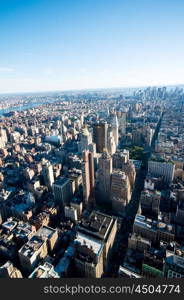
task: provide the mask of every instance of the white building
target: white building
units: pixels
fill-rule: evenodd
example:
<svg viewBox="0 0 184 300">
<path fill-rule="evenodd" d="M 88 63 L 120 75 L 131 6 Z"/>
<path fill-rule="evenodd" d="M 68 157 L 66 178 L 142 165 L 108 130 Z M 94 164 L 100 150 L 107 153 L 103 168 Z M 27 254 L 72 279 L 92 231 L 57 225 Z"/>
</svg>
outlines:
<svg viewBox="0 0 184 300">
<path fill-rule="evenodd" d="M 175 165 L 171 163 L 165 163 L 153 161 L 149 161 L 148 164 L 148 174 L 152 175 L 150 176 L 163 177 L 163 180 L 167 183 L 171 183 L 174 177 Z"/>
<path fill-rule="evenodd" d="M 65 217 L 70 219 L 75 222 L 78 220 L 77 213 L 77 209 L 76 209 L 72 207 L 66 206 L 64 208 Z"/>
</svg>

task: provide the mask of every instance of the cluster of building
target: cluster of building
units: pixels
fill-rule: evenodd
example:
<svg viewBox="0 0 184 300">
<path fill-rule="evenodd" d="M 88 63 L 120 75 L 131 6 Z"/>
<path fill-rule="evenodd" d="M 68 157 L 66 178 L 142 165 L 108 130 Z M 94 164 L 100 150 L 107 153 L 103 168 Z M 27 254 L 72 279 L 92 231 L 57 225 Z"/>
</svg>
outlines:
<svg viewBox="0 0 184 300">
<path fill-rule="evenodd" d="M 154 277 L 177 278 L 184 277 L 184 258 L 183 254 L 184 244 L 184 213 L 184 205 L 183 158 L 182 154 L 183 148 L 182 136 L 183 128 L 182 118 L 183 112 L 183 95 L 177 90 L 178 95 L 172 96 L 169 103 L 163 104 L 166 106 L 160 122 L 158 136 L 155 142 L 152 146 L 152 152 L 148 164 L 148 169 L 146 178 L 144 184 L 144 188 L 141 193 L 140 200 L 139 210 L 134 222 L 132 232 L 129 237 L 128 242 L 128 248 L 125 259 L 119 270 L 120 276 L 136 277 Z"/>
<path fill-rule="evenodd" d="M 145 151 L 151 151 L 152 155 L 148 163 L 148 172 L 140 198 L 140 207 L 133 226 L 133 232 L 129 237 L 127 254 L 119 269 L 119 277 L 130 273 L 136 276 L 159 276 L 172 277 L 176 273 L 182 275 L 181 269 L 177 271 L 177 261 L 182 261 L 182 242 L 184 231 L 183 176 L 182 151 L 182 119 L 176 118 L 172 124 L 173 113 L 177 113 L 178 106 L 173 103 L 175 110 L 166 110 L 167 99 L 176 99 L 180 103 L 181 90 L 167 92 L 165 88 L 141 90 L 124 96 L 117 91 L 61 94 L 62 95 L 36 97 L 28 108 L 6 112 L 0 119 L 0 277 L 23 278 L 95 277 L 100 278 L 110 273 L 114 248 L 118 242 L 117 235 L 122 220 L 132 199 L 136 176 L 139 172 L 142 161 L 136 157 Z M 24 104 L 23 99 L 15 99 L 13 106 L 28 105 L 28 99 Z M 153 147 L 154 136 L 158 133 L 158 137 Z"/>
</svg>

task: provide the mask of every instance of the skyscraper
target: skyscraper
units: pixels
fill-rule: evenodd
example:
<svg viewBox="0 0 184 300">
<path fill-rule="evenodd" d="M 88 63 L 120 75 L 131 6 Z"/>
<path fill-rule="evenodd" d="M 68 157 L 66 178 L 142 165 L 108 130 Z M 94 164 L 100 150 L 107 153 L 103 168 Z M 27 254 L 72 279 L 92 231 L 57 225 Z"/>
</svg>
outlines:
<svg viewBox="0 0 184 300">
<path fill-rule="evenodd" d="M 57 205 L 58 204 L 62 210 L 63 208 L 64 210 L 65 205 L 69 205 L 70 202 L 73 196 L 73 192 L 72 185 L 73 181 L 71 179 L 64 177 L 60 177 L 59 179 L 54 182 L 52 187 L 53 189 L 54 197 Z"/>
<path fill-rule="evenodd" d="M 83 188 L 83 195 L 84 205 L 87 206 L 89 202 L 90 199 L 92 199 L 94 184 L 94 160 L 93 155 L 89 150 L 85 150 L 84 152 L 83 150 L 83 157 L 82 170 Z"/>
<path fill-rule="evenodd" d="M 43 176 L 45 185 L 49 188 L 51 188 L 54 182 L 54 177 L 53 168 L 51 164 L 49 163 L 48 163 L 44 166 L 43 171 Z"/>
<path fill-rule="evenodd" d="M 112 129 L 113 133 L 116 146 L 117 148 L 119 141 L 119 125 L 118 121 L 117 116 L 115 113 L 111 113 L 108 119 L 108 123 L 112 126 Z"/>
<path fill-rule="evenodd" d="M 92 136 L 90 132 L 89 132 L 87 127 L 85 124 L 82 130 L 82 132 L 80 136 L 79 148 L 79 152 L 81 153 L 85 150 L 88 150 L 90 144 L 92 144 Z"/>
<path fill-rule="evenodd" d="M 121 135 L 127 134 L 126 133 L 126 112 L 123 111 L 122 110 L 121 115 L 119 119 L 119 130 Z"/>
<path fill-rule="evenodd" d="M 93 125 L 93 140 L 96 144 L 96 150 L 98 153 L 102 153 L 105 147 L 106 149 L 107 147 L 107 134 L 108 124 L 106 122 L 102 122 Z"/>
<path fill-rule="evenodd" d="M 111 185 L 110 193 L 110 197 L 112 204 L 112 210 L 117 213 L 121 213 L 130 200 L 131 196 L 131 189 L 129 179 L 127 175 L 123 172 L 120 170 L 113 170 L 112 174 Z"/>
<path fill-rule="evenodd" d="M 107 137 L 107 149 L 110 155 L 113 155 L 116 151 L 116 145 L 114 137 L 113 131 L 111 126 L 108 126 Z"/>
<path fill-rule="evenodd" d="M 104 150 L 101 157 L 100 156 L 99 161 L 98 180 L 98 184 L 99 182 L 98 188 L 99 192 L 100 200 L 101 201 L 105 203 L 109 202 L 110 198 L 109 200 L 110 186 L 111 182 L 112 164 L 112 158 L 108 152 L 107 149 L 104 149 Z"/>
<path fill-rule="evenodd" d="M 129 178 L 130 183 L 131 187 L 132 190 L 134 185 L 136 174 L 135 167 L 131 161 L 130 163 L 129 156 L 129 151 L 125 149 L 122 151 L 117 151 L 113 156 L 113 169 L 119 169 L 125 173 Z"/>
</svg>

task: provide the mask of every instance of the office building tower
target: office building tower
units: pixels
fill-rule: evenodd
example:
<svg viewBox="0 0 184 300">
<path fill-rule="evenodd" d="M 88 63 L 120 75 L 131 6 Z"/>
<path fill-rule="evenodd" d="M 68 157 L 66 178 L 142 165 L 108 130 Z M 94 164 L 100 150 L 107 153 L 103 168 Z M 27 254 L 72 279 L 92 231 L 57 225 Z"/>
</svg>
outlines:
<svg viewBox="0 0 184 300">
<path fill-rule="evenodd" d="M 117 219 L 106 214 L 100 213 L 102 212 L 92 211 L 90 215 L 86 217 L 82 218 L 81 222 L 78 227 L 78 232 L 82 234 L 85 234 L 90 240 L 90 238 L 95 239 L 99 241 L 104 244 L 103 251 L 103 270 L 107 270 L 109 261 L 112 251 L 112 249 L 116 235 L 117 231 Z"/>
<path fill-rule="evenodd" d="M 174 177 L 175 165 L 171 163 L 165 163 L 154 161 L 149 161 L 148 164 L 148 174 L 150 174 L 152 176 L 161 177 L 165 183 L 171 183 Z"/>
<path fill-rule="evenodd" d="M 65 177 L 62 177 L 60 178 L 54 182 L 52 187 L 53 189 L 54 197 L 57 205 L 59 205 L 61 209 L 64 209 L 64 206 L 69 204 L 73 196 L 75 188 L 74 189 L 73 184 L 75 187 L 75 183 L 74 181 L 70 179 Z"/>
<path fill-rule="evenodd" d="M 119 141 L 119 125 L 117 115 L 115 113 L 111 113 L 108 119 L 108 124 L 112 126 L 112 130 L 116 146 L 117 148 Z"/>
<path fill-rule="evenodd" d="M 74 242 L 75 252 L 75 258 L 74 262 L 77 273 L 82 277 L 93 278 L 101 278 L 103 274 L 103 250 L 104 246 L 103 242 L 97 239 L 82 233 L 78 232 L 76 238 Z"/>
<path fill-rule="evenodd" d="M 111 157 L 106 149 L 104 149 L 104 151 L 99 159 L 98 179 L 98 185 L 99 197 L 101 202 L 106 203 L 110 202 L 110 189 L 111 183 L 112 165 L 112 157 Z"/>
<path fill-rule="evenodd" d="M 84 128 L 83 126 L 82 131 L 80 135 L 80 140 L 78 148 L 79 148 L 79 152 L 82 153 L 84 151 L 89 149 L 89 145 L 92 144 L 92 136 L 91 131 L 90 133 L 86 125 L 84 125 Z"/>
<path fill-rule="evenodd" d="M 108 126 L 107 137 L 107 149 L 110 155 L 113 155 L 116 151 L 116 145 L 114 137 L 113 131 L 111 126 Z"/>
<path fill-rule="evenodd" d="M 95 158 L 96 156 L 96 144 L 94 143 L 89 144 L 89 148 L 88 146 L 90 152 L 92 153 Z"/>
<path fill-rule="evenodd" d="M 121 214 L 124 210 L 125 206 L 127 205 L 131 198 L 131 189 L 129 179 L 127 175 L 123 172 L 120 170 L 113 170 L 112 173 L 111 183 L 110 196 L 111 201 L 112 205 L 112 210 L 116 213 Z"/>
<path fill-rule="evenodd" d="M 99 122 L 101 123 L 94 124 L 93 127 L 93 140 L 95 144 L 96 142 L 96 149 L 97 153 L 102 153 L 105 147 L 106 149 L 107 147 L 107 134 L 108 124 L 105 122 Z"/>
<path fill-rule="evenodd" d="M 129 159 L 129 151 L 125 149 L 122 151 L 116 151 L 118 152 L 114 153 L 112 159 L 113 157 L 113 168 L 118 169 L 122 169 L 123 165 L 124 164 L 128 163 Z"/>
<path fill-rule="evenodd" d="M 160 192 L 156 190 L 143 190 L 141 193 L 140 201 L 141 205 L 141 214 L 147 217 L 150 217 L 154 219 L 158 219 L 158 217 L 160 210 L 160 206 L 161 192 Z"/>
<path fill-rule="evenodd" d="M 120 116 L 119 119 L 119 131 L 121 135 L 122 136 L 126 134 L 126 112 L 124 112 L 122 111 Z"/>
<path fill-rule="evenodd" d="M 128 176 L 131 187 L 132 190 L 134 185 L 136 174 L 135 167 L 133 163 L 129 160 L 129 151 L 125 149 L 122 151 L 118 151 L 115 153 L 114 154 L 112 158 L 113 158 L 113 169 L 117 169 L 121 170 Z"/>
<path fill-rule="evenodd" d="M 66 205 L 64 209 L 65 217 L 70 219 L 71 220 L 75 222 L 78 220 L 77 211 L 77 209 L 71 206 L 72 207 L 67 206 Z"/>
<path fill-rule="evenodd" d="M 43 171 L 44 184 L 50 189 L 51 189 L 54 182 L 54 178 L 53 167 L 50 163 L 47 163 L 43 168 L 43 169 L 42 173 Z"/>
<path fill-rule="evenodd" d="M 83 188 L 83 195 L 84 205 L 87 206 L 89 202 L 90 198 L 92 200 L 93 195 L 94 183 L 94 161 L 93 154 L 87 150 L 83 152 L 82 172 Z"/>
</svg>

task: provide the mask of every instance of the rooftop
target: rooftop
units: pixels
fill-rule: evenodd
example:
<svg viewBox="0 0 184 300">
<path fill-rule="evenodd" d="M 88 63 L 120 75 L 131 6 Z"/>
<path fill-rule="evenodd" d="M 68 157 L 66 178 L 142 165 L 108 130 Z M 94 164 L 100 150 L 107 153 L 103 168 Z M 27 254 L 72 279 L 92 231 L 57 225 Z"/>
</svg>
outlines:
<svg viewBox="0 0 184 300">
<path fill-rule="evenodd" d="M 98 256 L 99 256 L 103 248 L 104 243 L 96 239 L 82 233 L 78 232 L 77 233 L 77 238 L 76 236 L 75 242 L 79 242 L 81 244 L 79 245 L 85 246 L 90 249 L 93 250 L 94 253 Z"/>
<path fill-rule="evenodd" d="M 62 186 L 71 181 L 69 180 L 71 179 L 64 177 L 60 177 L 60 178 L 56 180 L 53 184 L 53 185 L 57 185 Z"/>
<path fill-rule="evenodd" d="M 43 245 L 44 241 L 36 235 L 32 237 L 19 251 L 19 253 L 20 253 L 25 256 L 32 257 L 35 252 L 39 250 L 42 245 Z"/>
<path fill-rule="evenodd" d="M 153 231 L 158 231 L 156 230 L 164 231 L 169 233 L 174 234 L 174 230 L 173 226 L 169 224 L 165 224 L 164 222 L 157 221 L 150 219 L 149 219 L 144 216 L 140 215 L 136 215 L 135 222 L 134 220 L 134 225 L 137 225 Z"/>
<path fill-rule="evenodd" d="M 43 264 L 45 265 L 41 265 L 37 267 L 29 277 L 30 278 L 59 278 L 59 275 L 54 270 L 54 268 L 51 264 L 47 263 Z"/>
<path fill-rule="evenodd" d="M 42 238 L 51 238 L 53 234 L 55 234 L 57 232 L 56 229 L 52 228 L 48 226 L 44 226 L 46 225 L 42 226 L 37 232 L 37 235 Z"/>
<path fill-rule="evenodd" d="M 112 224 L 114 220 L 112 217 L 99 212 L 93 211 L 87 218 L 83 218 L 82 221 L 79 226 L 79 231 L 83 231 L 87 233 L 89 233 L 101 239 L 105 239 L 109 232 L 111 225 Z"/>
</svg>

